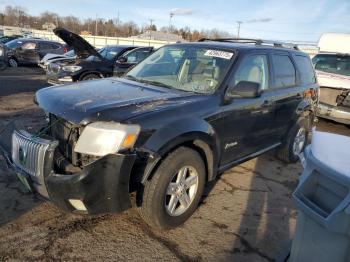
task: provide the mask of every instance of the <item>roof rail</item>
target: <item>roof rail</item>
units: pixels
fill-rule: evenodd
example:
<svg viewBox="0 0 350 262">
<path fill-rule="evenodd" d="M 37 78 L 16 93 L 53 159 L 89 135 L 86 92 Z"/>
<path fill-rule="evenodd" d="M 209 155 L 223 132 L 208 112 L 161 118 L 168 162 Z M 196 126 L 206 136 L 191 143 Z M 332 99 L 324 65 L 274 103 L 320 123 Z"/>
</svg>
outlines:
<svg viewBox="0 0 350 262">
<path fill-rule="evenodd" d="M 218 38 L 214 39 L 206 38 L 203 38 L 198 40 L 198 42 L 212 41 L 225 42 L 241 43 L 246 44 L 265 45 L 269 46 L 278 47 L 291 48 L 289 49 L 299 50 L 298 46 L 295 44 L 269 40 L 256 39 L 244 38 Z"/>
</svg>

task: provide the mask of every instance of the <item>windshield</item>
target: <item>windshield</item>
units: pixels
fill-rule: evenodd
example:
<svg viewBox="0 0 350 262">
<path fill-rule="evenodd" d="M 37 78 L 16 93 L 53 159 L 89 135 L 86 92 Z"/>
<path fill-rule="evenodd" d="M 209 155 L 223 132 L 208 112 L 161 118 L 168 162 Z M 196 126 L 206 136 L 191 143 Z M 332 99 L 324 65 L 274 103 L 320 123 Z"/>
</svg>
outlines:
<svg viewBox="0 0 350 262">
<path fill-rule="evenodd" d="M 116 55 L 124 49 L 123 47 L 107 46 L 98 51 L 104 59 L 111 60 L 115 59 Z"/>
<path fill-rule="evenodd" d="M 138 81 L 171 88 L 187 91 L 205 94 L 213 93 L 216 89 L 227 71 L 233 56 L 233 52 L 216 50 L 195 46 L 166 46 L 161 48 L 132 69 L 125 77 Z"/>
<path fill-rule="evenodd" d="M 313 58 L 312 61 L 315 67 L 315 69 L 320 71 L 337 74 L 346 76 L 350 76 L 350 56 L 332 55 L 328 55 L 324 54 L 326 55 L 318 55 Z"/>
<path fill-rule="evenodd" d="M 19 40 L 14 40 L 7 42 L 5 45 L 7 48 L 14 49 L 20 46 L 23 42 Z"/>
</svg>

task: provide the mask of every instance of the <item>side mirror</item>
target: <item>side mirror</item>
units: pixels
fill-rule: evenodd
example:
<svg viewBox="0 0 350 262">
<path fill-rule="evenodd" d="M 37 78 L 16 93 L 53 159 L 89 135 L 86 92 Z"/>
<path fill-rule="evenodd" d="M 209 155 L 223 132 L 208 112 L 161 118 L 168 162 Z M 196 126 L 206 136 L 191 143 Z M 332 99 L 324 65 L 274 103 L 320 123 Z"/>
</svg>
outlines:
<svg viewBox="0 0 350 262">
<path fill-rule="evenodd" d="M 229 98 L 255 98 L 260 97 L 261 94 L 260 85 L 259 83 L 248 81 L 239 81 L 235 86 L 231 86 L 227 89 L 226 93 L 226 97 Z"/>
<path fill-rule="evenodd" d="M 119 57 L 117 60 L 118 63 L 126 63 L 127 62 L 127 58 L 122 56 L 123 57 Z"/>
</svg>

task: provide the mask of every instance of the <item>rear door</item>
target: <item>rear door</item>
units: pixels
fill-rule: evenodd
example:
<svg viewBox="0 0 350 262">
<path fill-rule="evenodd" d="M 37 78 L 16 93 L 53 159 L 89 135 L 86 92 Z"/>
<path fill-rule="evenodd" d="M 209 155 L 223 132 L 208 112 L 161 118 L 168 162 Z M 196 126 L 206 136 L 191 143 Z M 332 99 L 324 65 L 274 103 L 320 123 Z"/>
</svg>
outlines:
<svg viewBox="0 0 350 262">
<path fill-rule="evenodd" d="M 276 51 L 270 54 L 271 60 L 273 79 L 272 87 L 269 93 L 275 105 L 274 115 L 271 122 L 271 132 L 273 133 L 275 141 L 279 142 L 295 121 L 295 113 L 299 104 L 303 99 L 303 90 L 301 89 L 297 75 L 296 67 L 292 58 L 288 52 Z"/>
<path fill-rule="evenodd" d="M 220 118 L 216 120 L 214 124 L 221 140 L 221 165 L 228 164 L 236 160 L 252 154 L 258 151 L 266 148 L 272 145 L 272 135 L 270 131 L 270 124 L 272 120 L 274 112 L 274 104 L 270 100 L 270 94 L 265 92 L 271 85 L 271 78 L 269 66 L 269 59 L 267 53 L 261 52 L 246 55 L 239 62 L 238 68 L 234 71 L 230 85 L 235 85 L 241 81 L 249 81 L 259 83 L 262 90 L 262 96 L 255 98 L 240 98 L 234 99 L 230 102 L 222 107 L 222 112 Z"/>
<path fill-rule="evenodd" d="M 37 51 L 38 46 L 36 42 L 32 41 L 27 41 L 23 43 L 20 48 L 17 49 L 17 54 L 16 54 L 18 61 L 19 62 L 25 64 L 36 64 L 39 62 L 38 59 L 38 49 Z"/>
</svg>

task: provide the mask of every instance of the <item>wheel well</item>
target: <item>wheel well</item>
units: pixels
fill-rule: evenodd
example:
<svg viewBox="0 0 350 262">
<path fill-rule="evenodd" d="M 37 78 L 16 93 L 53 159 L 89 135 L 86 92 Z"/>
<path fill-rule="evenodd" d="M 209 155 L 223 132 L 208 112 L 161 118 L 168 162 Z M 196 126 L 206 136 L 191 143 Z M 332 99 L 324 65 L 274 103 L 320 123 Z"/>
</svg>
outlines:
<svg viewBox="0 0 350 262">
<path fill-rule="evenodd" d="M 180 147 L 187 147 L 199 153 L 205 165 L 206 173 L 206 180 L 209 181 L 215 178 L 214 163 L 214 157 L 209 145 L 205 142 L 201 140 L 189 140 L 191 141 L 186 141 L 175 146 L 169 149 L 164 153 L 161 156 L 160 160 L 153 167 L 146 178 L 147 179 L 143 179 L 143 181 L 152 179 L 153 175 L 161 163 L 164 158 L 166 158 L 169 154 L 175 150 Z"/>
</svg>

